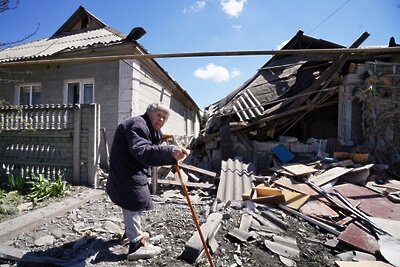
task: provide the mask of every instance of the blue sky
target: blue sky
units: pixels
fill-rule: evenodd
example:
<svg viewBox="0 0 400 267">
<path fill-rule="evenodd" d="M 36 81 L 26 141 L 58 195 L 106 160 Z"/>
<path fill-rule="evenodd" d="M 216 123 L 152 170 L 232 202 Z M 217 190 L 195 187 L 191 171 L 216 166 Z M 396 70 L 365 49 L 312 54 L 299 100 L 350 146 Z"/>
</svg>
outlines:
<svg viewBox="0 0 400 267">
<path fill-rule="evenodd" d="M 278 49 L 296 34 L 298 30 L 303 30 L 306 35 L 328 40 L 347 47 L 365 31 L 372 34 L 361 46 L 387 46 L 389 38 L 393 35 L 400 44 L 400 0 L 338 0 L 334 1 L 320 0 L 181 0 L 124 0 L 112 1 L 90 0 L 21 0 L 16 9 L 0 13 L 0 42 L 4 43 L 19 40 L 31 33 L 39 26 L 38 32 L 28 40 L 31 41 L 51 36 L 73 13 L 81 5 L 107 25 L 127 35 L 133 27 L 141 26 L 148 32 L 138 41 L 151 53 L 162 53 L 247 50 L 267 50 Z M 222 98 L 240 86 L 256 72 L 258 68 L 270 58 L 269 56 L 237 56 L 235 57 L 209 57 L 156 59 L 159 64 L 186 90 L 201 108 L 206 106 Z M 12 6 L 16 1 L 10 0 Z"/>
</svg>

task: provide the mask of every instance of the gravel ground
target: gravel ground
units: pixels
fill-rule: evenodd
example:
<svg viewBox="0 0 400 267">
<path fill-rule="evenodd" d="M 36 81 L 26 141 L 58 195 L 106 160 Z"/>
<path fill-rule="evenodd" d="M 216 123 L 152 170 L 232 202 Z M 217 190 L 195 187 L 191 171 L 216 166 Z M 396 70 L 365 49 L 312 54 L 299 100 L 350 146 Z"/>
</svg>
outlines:
<svg viewBox="0 0 400 267">
<path fill-rule="evenodd" d="M 41 262 L 47 257 L 58 260 L 58 264 L 30 263 L 19 263 L 11 261 L 3 261 L 2 266 L 149 266 L 210 266 L 205 255 L 191 265 L 180 258 L 186 243 L 196 229 L 188 206 L 184 197 L 178 189 L 169 187 L 162 190 L 159 195 L 154 196 L 155 209 L 144 214 L 143 225 L 146 231 L 150 233 L 151 242 L 164 248 L 162 253 L 153 259 L 128 262 L 125 258 L 128 247 L 121 244 L 120 239 L 123 227 L 121 210 L 111 202 L 105 194 L 98 198 L 88 201 L 76 209 L 45 223 L 32 231 L 21 234 L 11 241 L 13 247 L 26 251 L 31 251 L 37 257 L 42 255 Z M 213 255 L 214 266 L 285 266 L 280 260 L 279 256 L 269 251 L 264 244 L 264 240 L 268 238 L 261 232 L 255 232 L 253 239 L 248 242 L 240 244 L 227 237 L 227 233 L 234 228 L 239 227 L 242 214 L 249 212 L 240 202 L 229 205 L 218 205 L 219 210 L 223 215 L 221 226 L 217 233 L 216 237 L 219 247 Z M 323 245 L 329 235 L 323 233 L 309 224 L 282 212 L 279 217 L 289 224 L 289 229 L 281 236 L 288 236 L 296 239 L 301 255 L 297 261 L 297 266 L 334 266 L 334 257 L 333 252 Z M 215 199 L 213 191 L 209 193 L 200 190 L 190 191 L 193 204 L 200 222 L 204 223 Z M 90 188 L 80 188 L 71 194 L 84 194 Z"/>
</svg>

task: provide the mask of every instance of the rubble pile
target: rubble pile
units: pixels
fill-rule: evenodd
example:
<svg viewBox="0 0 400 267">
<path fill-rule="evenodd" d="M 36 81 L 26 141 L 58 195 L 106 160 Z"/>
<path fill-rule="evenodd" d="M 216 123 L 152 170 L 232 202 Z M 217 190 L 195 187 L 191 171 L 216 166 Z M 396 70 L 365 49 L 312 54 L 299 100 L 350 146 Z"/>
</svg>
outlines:
<svg viewBox="0 0 400 267">
<path fill-rule="evenodd" d="M 206 238 L 215 266 L 349 266 L 356 263 L 366 266 L 399 266 L 398 255 L 400 235 L 398 225 L 400 218 L 400 182 L 397 177 L 390 173 L 387 165 L 370 163 L 368 155 L 343 152 L 334 153 L 335 157 L 296 163 L 285 145 L 278 144 L 272 149 L 276 166 L 258 174 L 252 164 L 246 164 L 236 158 L 221 162 L 221 171 L 213 177 L 215 183 L 205 187 L 201 181 L 189 183 L 190 198 L 201 225 L 202 233 Z M 6 266 L 15 266 L 19 260 L 25 262 L 31 266 L 73 266 L 79 264 L 90 266 L 119 266 L 130 263 L 125 260 L 127 246 L 120 242 L 123 232 L 121 210 L 111 202 L 103 192 L 99 198 L 91 199 L 74 209 L 44 223 L 31 231 L 23 232 L 0 246 L 0 254 Z M 163 251 L 157 258 L 135 262 L 140 266 L 209 266 L 205 253 L 180 185 L 175 183 L 159 183 L 157 194 L 153 195 L 155 210 L 145 213 L 143 223 L 145 230 L 150 233 L 152 243 L 162 246 Z M 182 171 L 189 178 L 191 173 L 210 176 L 215 173 L 182 163 Z M 245 184 L 250 181 L 250 188 Z"/>
</svg>

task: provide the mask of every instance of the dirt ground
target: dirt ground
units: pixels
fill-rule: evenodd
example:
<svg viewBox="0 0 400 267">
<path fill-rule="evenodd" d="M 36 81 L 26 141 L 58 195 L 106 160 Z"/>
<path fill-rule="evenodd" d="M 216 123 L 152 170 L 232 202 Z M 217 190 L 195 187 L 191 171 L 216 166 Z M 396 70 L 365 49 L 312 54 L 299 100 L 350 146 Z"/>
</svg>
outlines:
<svg viewBox="0 0 400 267">
<path fill-rule="evenodd" d="M 33 230 L 19 235 L 11 241 L 13 247 L 26 251 L 32 251 L 35 256 L 39 255 L 49 257 L 40 259 L 59 260 L 58 264 L 30 263 L 18 263 L 14 261 L 3 261 L 1 266 L 146 266 L 210 266 L 205 255 L 192 264 L 188 263 L 180 257 L 195 228 L 189 207 L 179 189 L 169 187 L 161 190 L 159 195 L 154 196 L 155 209 L 144 214 L 143 225 L 146 231 L 150 233 L 152 243 L 160 246 L 164 249 L 160 255 L 152 259 L 128 262 L 125 258 L 128 247 L 120 244 L 119 237 L 123 230 L 122 214 L 120 208 L 114 205 L 104 193 L 97 199 L 90 200 L 77 208 L 53 219 Z M 255 233 L 253 238 L 249 242 L 239 243 L 226 235 L 229 231 L 239 227 L 242 214 L 248 212 L 242 202 L 224 206 L 217 211 L 223 214 L 222 224 L 215 236 L 219 246 L 213 256 L 214 266 L 285 266 L 280 260 L 279 256 L 269 251 L 264 244 L 265 236 Z M 297 261 L 297 266 L 334 266 L 335 255 L 333 251 L 323 244 L 330 236 L 309 224 L 283 212 L 279 217 L 290 225 L 289 229 L 281 235 L 295 238 L 300 251 L 300 257 Z M 207 192 L 199 190 L 190 191 L 194 208 L 201 223 L 205 222 L 215 198 L 215 192 Z M 75 195 L 78 191 L 84 194 L 89 188 L 74 190 Z"/>
</svg>

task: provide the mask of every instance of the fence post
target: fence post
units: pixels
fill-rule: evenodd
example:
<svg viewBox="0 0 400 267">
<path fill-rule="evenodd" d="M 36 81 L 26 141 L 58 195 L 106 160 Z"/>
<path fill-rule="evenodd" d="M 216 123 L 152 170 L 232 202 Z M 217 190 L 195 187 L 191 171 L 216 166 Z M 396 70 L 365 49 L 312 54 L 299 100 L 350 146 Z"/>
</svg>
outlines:
<svg viewBox="0 0 400 267">
<path fill-rule="evenodd" d="M 81 184 L 80 173 L 80 165 L 81 161 L 80 159 L 80 155 L 81 123 L 81 109 L 80 105 L 76 104 L 75 104 L 73 109 L 74 117 L 73 126 L 74 124 L 73 137 L 73 179 L 72 177 L 73 184 Z"/>
<path fill-rule="evenodd" d="M 95 188 L 97 187 L 97 177 L 96 173 L 97 167 L 97 160 L 98 140 L 99 128 L 96 122 L 98 115 L 98 104 L 92 104 L 89 106 L 88 119 L 88 179 L 87 183 Z"/>
</svg>

